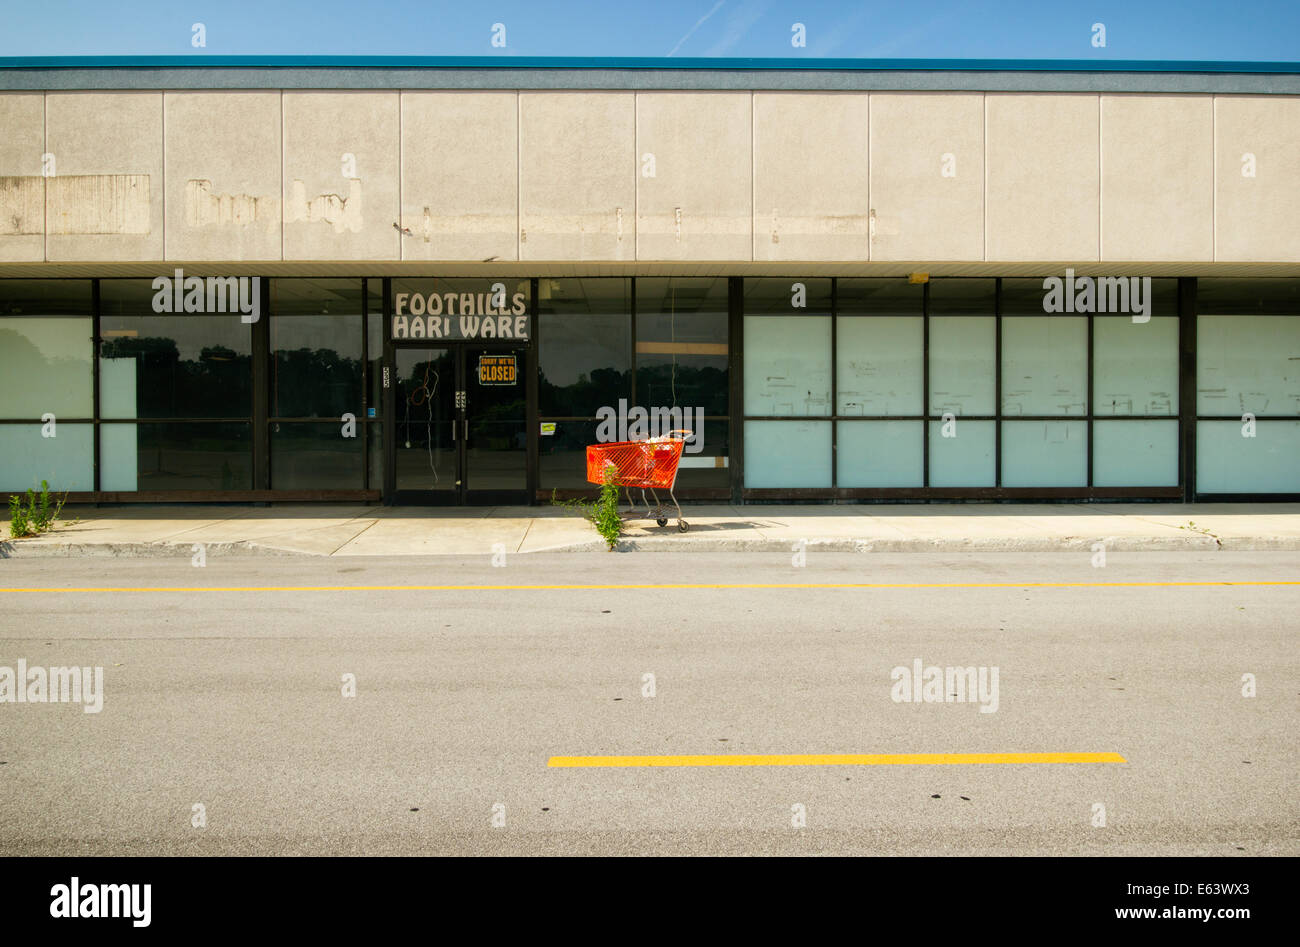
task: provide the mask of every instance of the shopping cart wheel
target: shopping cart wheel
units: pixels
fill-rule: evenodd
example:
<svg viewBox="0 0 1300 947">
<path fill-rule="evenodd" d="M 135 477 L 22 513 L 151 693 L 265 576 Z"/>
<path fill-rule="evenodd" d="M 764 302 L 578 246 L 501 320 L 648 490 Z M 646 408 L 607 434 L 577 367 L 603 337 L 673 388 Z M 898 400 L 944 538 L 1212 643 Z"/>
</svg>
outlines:
<svg viewBox="0 0 1300 947">
<path fill-rule="evenodd" d="M 658 526 L 662 527 L 666 526 L 667 518 L 660 518 L 656 520 Z"/>
<path fill-rule="evenodd" d="M 678 528 L 679 532 L 685 532 L 689 529 L 689 525 L 686 521 L 680 520 L 678 522 Z"/>
</svg>

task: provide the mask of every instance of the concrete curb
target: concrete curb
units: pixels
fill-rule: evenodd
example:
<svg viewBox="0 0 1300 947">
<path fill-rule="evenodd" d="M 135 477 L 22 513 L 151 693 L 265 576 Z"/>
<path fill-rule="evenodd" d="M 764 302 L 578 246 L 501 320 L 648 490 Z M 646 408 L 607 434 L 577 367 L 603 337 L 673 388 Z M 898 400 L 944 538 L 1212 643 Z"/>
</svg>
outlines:
<svg viewBox="0 0 1300 947">
<path fill-rule="evenodd" d="M 1103 543 L 1107 553 L 1146 552 L 1268 552 L 1289 551 L 1300 552 L 1300 537 L 1247 537 L 1220 539 L 1202 534 L 1184 536 L 1112 537 L 1022 537 L 902 539 L 807 539 L 806 551 L 814 553 L 1070 553 L 1091 554 L 1096 543 Z M 0 558 L 191 558 L 194 554 L 194 542 L 134 542 L 68 543 L 21 541 L 0 541 Z M 702 538 L 677 535 L 636 537 L 619 541 L 615 552 L 677 553 L 746 552 L 790 555 L 795 549 L 791 540 Z M 331 558 L 330 555 L 248 541 L 202 543 L 206 556 Z M 520 556 L 541 553 L 588 553 L 606 550 L 603 540 L 584 541 L 515 553 Z M 424 556 L 436 555 L 469 556 L 473 553 L 419 553 Z M 341 555 L 332 558 L 373 558 Z"/>
<path fill-rule="evenodd" d="M 193 558 L 195 543 L 149 542 L 63 543 L 38 541 L 0 541 L 0 559 L 29 558 Z M 247 541 L 202 543 L 205 556 L 314 556 L 318 554 L 264 545 Z"/>
</svg>

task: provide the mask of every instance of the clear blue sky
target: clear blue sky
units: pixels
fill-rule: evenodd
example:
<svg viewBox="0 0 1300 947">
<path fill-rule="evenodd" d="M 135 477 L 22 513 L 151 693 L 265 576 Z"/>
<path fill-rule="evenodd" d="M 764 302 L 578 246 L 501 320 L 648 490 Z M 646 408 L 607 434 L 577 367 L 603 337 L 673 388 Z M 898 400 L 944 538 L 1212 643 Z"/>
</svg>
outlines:
<svg viewBox="0 0 1300 947">
<path fill-rule="evenodd" d="M 7 0 L 0 25 L 0 56 L 224 54 L 719 57 L 981 58 L 1205 60 L 1300 60 L 1300 0 L 1094 0 L 1007 0 L 982 3 L 965 0 L 626 0 L 548 3 L 540 0 L 441 3 L 424 0 L 145 0 L 123 3 L 97 0 Z M 198 21 L 206 25 L 206 50 L 191 47 L 191 26 Z M 794 22 L 807 26 L 807 48 L 793 48 L 790 41 Z M 1106 48 L 1092 47 L 1092 23 L 1105 24 Z M 505 24 L 506 48 L 491 46 L 492 24 Z"/>
</svg>

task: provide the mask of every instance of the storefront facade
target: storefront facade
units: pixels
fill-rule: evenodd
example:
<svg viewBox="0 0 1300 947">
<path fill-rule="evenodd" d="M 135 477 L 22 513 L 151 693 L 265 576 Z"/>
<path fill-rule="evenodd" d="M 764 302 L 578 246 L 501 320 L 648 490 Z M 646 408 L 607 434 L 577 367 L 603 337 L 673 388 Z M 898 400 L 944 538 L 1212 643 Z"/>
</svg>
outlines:
<svg viewBox="0 0 1300 947">
<path fill-rule="evenodd" d="M 1122 73 L 787 68 L 768 72 L 605 65 L 568 71 L 452 65 L 294 67 L 45 67 L 9 60 L 0 78 L 0 494 L 48 482 L 73 500 L 100 502 L 356 501 L 440 505 L 529 504 L 585 492 L 585 445 L 690 429 L 677 496 L 713 502 L 1047 500 L 1300 500 L 1300 75 L 1282 68 L 1223 74 L 1151 70 Z"/>
</svg>

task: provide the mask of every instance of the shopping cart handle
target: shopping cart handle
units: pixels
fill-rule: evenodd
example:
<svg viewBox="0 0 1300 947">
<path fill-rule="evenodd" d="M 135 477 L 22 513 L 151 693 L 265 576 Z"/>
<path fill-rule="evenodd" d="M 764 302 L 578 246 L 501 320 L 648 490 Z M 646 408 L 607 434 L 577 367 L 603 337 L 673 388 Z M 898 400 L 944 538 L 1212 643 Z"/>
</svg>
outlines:
<svg viewBox="0 0 1300 947">
<path fill-rule="evenodd" d="M 661 441 L 675 439 L 686 440 L 693 436 L 693 431 L 686 429 L 677 429 L 666 432 L 658 438 L 652 438 L 651 441 Z M 682 435 L 679 437 L 674 437 L 677 435 Z"/>
</svg>

